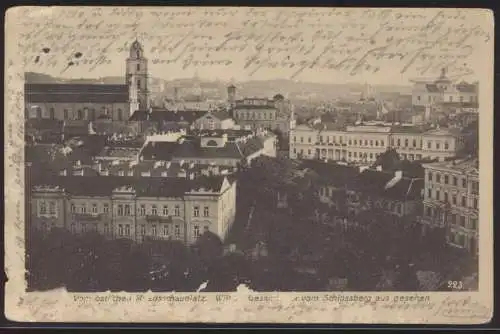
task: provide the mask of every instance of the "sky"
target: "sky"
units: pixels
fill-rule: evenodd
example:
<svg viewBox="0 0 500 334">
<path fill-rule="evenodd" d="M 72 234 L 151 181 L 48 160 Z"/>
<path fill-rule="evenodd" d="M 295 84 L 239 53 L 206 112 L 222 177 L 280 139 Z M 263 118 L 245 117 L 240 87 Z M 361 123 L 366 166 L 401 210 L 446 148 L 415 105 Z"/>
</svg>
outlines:
<svg viewBox="0 0 500 334">
<path fill-rule="evenodd" d="M 475 81 L 484 76 L 492 59 L 492 21 L 487 12 L 479 10 L 398 9 L 367 9 L 359 8 L 321 9 L 218 7 L 123 8 L 73 7 L 52 7 L 26 11 L 21 21 L 15 23 L 15 31 L 20 34 L 18 44 L 25 71 L 30 71 L 68 78 L 94 78 L 106 76 L 124 76 L 131 41 L 138 39 L 142 43 L 151 76 L 168 80 L 197 76 L 201 79 L 239 82 L 251 80 L 284 79 L 323 83 L 343 83 L 354 82 L 374 84 L 409 85 L 412 78 L 436 78 L 444 66 L 450 76 L 459 80 Z"/>
</svg>

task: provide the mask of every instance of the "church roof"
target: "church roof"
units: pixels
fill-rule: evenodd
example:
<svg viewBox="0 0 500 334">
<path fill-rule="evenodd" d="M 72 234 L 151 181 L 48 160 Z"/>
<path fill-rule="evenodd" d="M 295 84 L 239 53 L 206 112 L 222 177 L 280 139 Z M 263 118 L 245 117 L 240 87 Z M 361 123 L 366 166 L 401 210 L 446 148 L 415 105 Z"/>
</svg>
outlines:
<svg viewBox="0 0 500 334">
<path fill-rule="evenodd" d="M 27 102 L 32 103 L 128 103 L 129 97 L 129 89 L 127 85 L 89 84 L 31 84 L 27 83 L 25 86 L 25 98 Z"/>
</svg>

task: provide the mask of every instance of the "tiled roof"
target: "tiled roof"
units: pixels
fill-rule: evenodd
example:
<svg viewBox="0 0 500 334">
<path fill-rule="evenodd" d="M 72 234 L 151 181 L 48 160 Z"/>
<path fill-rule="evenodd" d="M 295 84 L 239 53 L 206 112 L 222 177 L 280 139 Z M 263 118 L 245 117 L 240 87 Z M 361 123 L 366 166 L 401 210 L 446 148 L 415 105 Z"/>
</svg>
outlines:
<svg viewBox="0 0 500 334">
<path fill-rule="evenodd" d="M 477 91 L 477 89 L 475 85 L 463 82 L 461 83 L 460 83 L 455 86 L 458 91 L 460 92 L 469 93 L 476 93 Z"/>
<path fill-rule="evenodd" d="M 66 192 L 74 196 L 110 196 L 115 189 L 122 187 L 129 187 L 135 190 L 136 196 L 153 197 L 182 197 L 186 192 L 203 189 L 217 192 L 220 191 L 225 177 L 223 176 L 200 177 L 193 180 L 182 178 L 165 178 L 161 179 L 153 178 L 138 178 L 114 176 L 63 176 L 57 177 L 52 176 L 48 177 L 40 177 L 32 182 L 34 187 L 45 185 L 46 186 L 58 186 L 66 190 Z"/>
<path fill-rule="evenodd" d="M 144 160 L 163 160 L 168 161 L 172 159 L 173 153 L 177 147 L 178 143 L 176 142 L 150 142 L 144 146 L 140 154 Z"/>
<path fill-rule="evenodd" d="M 357 180 L 358 181 L 353 184 L 355 189 L 380 196 L 382 198 L 389 198 L 399 200 L 411 199 L 412 200 L 417 200 L 421 198 L 421 193 L 424 186 L 424 182 L 423 178 L 410 178 L 404 176 L 391 186 L 388 186 L 389 181 L 393 180 L 395 176 L 395 172 L 387 172 L 370 169 L 367 169 L 358 175 Z"/>
<path fill-rule="evenodd" d="M 203 129 L 201 130 L 189 130 L 188 132 L 188 136 L 192 135 L 195 136 L 214 136 L 219 137 L 223 135 L 227 135 L 228 139 L 230 140 L 251 135 L 254 132 L 251 130 L 246 130 L 242 129 L 238 130 L 232 129 L 215 129 L 213 130 Z"/>
<path fill-rule="evenodd" d="M 202 117 L 208 114 L 210 114 L 214 116 L 216 118 L 222 121 L 231 118 L 231 115 L 226 111 L 222 110 L 218 110 L 216 111 L 211 111 L 202 116 Z"/>
<path fill-rule="evenodd" d="M 152 111 L 150 112 L 146 110 L 136 110 L 129 120 L 136 121 L 143 121 L 148 120 L 158 122 L 185 122 L 190 124 L 208 112 L 205 110 L 184 110 L 174 111 L 166 109 L 152 109 Z"/>
<path fill-rule="evenodd" d="M 99 157 L 122 158 L 132 159 L 137 157 L 140 151 L 140 147 L 131 147 L 109 146 L 105 146 L 98 155 Z"/>
<path fill-rule="evenodd" d="M 276 110 L 276 108 L 274 106 L 270 105 L 260 105 L 242 104 L 238 105 L 238 104 L 234 106 L 233 109 L 238 110 L 238 109 L 245 110 L 252 110 L 250 109 L 261 110 L 263 109 L 268 110 Z"/>
<path fill-rule="evenodd" d="M 311 170 L 317 174 L 322 182 L 325 182 L 326 184 L 338 187 L 343 187 L 353 182 L 354 178 L 359 174 L 359 169 L 355 167 L 339 165 L 334 163 L 311 160 L 304 160 L 301 165 L 302 168 L 307 168 Z"/>
<path fill-rule="evenodd" d="M 25 99 L 32 103 L 42 103 L 46 102 L 63 103 L 127 103 L 129 99 L 129 90 L 127 85 L 115 85 L 93 84 L 25 84 Z"/>
<path fill-rule="evenodd" d="M 428 92 L 435 93 L 439 93 L 440 91 L 440 90 L 437 86 L 436 84 L 426 84 L 426 88 Z"/>
<path fill-rule="evenodd" d="M 241 159 L 242 155 L 239 148 L 237 144 L 233 142 L 229 142 L 223 147 L 200 147 L 199 142 L 195 141 L 185 141 L 182 143 L 178 144 L 173 154 L 177 158 L 207 158 L 205 159 L 217 158 Z"/>
</svg>

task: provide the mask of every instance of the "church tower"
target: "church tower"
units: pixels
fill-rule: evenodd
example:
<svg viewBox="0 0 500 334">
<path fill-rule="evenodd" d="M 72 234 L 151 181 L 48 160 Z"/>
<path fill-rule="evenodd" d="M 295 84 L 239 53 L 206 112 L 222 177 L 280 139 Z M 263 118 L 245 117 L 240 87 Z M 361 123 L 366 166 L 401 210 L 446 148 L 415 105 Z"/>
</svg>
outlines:
<svg viewBox="0 0 500 334">
<path fill-rule="evenodd" d="M 136 39 L 132 44 L 130 48 L 130 54 L 126 61 L 126 82 L 129 87 L 130 110 L 130 114 L 132 114 L 137 110 L 148 110 L 150 106 L 150 103 L 148 87 L 148 67 L 147 69 L 148 62 L 144 55 L 144 51 L 142 46 Z"/>
</svg>

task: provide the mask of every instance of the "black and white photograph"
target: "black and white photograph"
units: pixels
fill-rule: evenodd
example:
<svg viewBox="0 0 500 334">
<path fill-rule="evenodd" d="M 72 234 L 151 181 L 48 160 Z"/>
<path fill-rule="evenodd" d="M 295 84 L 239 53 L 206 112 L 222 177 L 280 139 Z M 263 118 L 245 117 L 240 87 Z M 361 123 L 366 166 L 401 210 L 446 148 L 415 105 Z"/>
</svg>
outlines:
<svg viewBox="0 0 500 334">
<path fill-rule="evenodd" d="M 254 293 L 441 292 L 479 292 L 482 245 L 491 244 L 492 207 L 480 194 L 480 181 L 488 183 L 492 149 L 486 145 L 493 130 L 479 127 L 482 118 L 492 119 L 492 83 L 493 20 L 486 13 L 458 9 L 278 8 L 212 7 L 21 7 L 15 17 L 24 16 L 12 29 L 17 31 L 17 68 L 17 122 L 22 123 L 21 157 L 23 224 L 19 237 L 24 244 L 25 294 L 63 289 L 69 293 L 233 293 L 243 288 Z M 9 128 L 11 140 L 19 140 L 18 130 Z"/>
</svg>

